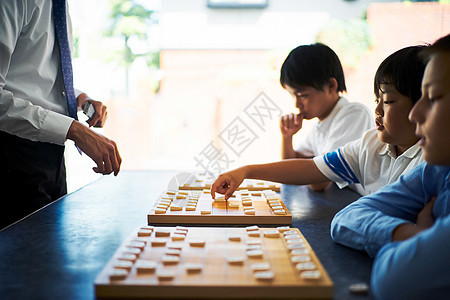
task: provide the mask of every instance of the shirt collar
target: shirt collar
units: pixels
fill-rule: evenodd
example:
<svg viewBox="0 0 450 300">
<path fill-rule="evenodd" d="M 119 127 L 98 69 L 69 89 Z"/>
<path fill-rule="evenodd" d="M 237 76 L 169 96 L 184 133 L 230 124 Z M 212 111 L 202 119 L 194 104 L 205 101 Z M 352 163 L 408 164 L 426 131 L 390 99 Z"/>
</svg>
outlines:
<svg viewBox="0 0 450 300">
<path fill-rule="evenodd" d="M 399 157 L 403 156 L 404 157 L 412 159 L 413 158 L 421 151 L 421 147 L 419 146 L 419 142 L 418 142 L 409 148 L 402 154 Z M 395 159 L 398 158 L 396 154 L 396 152 L 394 146 L 390 144 L 385 144 L 381 149 L 379 153 L 380 156 L 387 155 Z"/>
<path fill-rule="evenodd" d="M 319 122 L 318 123 L 316 127 L 322 131 L 328 131 L 332 123 L 335 116 L 341 109 L 345 104 L 349 103 L 349 102 L 346 98 L 342 97 L 340 97 L 330 113 L 325 119 Z"/>
</svg>

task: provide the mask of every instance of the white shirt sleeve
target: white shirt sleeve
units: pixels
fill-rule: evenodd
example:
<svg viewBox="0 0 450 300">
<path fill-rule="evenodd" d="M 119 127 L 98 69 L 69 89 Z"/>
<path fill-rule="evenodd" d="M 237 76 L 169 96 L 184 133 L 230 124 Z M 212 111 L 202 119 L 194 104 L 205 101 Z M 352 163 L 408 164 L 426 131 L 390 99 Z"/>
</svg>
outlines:
<svg viewBox="0 0 450 300">
<path fill-rule="evenodd" d="M 54 112 L 37 105 L 33 105 L 29 100 L 18 97 L 11 92 L 4 89 L 6 82 L 8 73 L 11 69 L 12 57 L 17 43 L 21 36 L 23 23 L 25 22 L 22 10 L 24 10 L 20 1 L 1 1 L 0 4 L 0 107 L 0 130 L 4 131 L 17 136 L 35 141 L 48 142 L 63 145 L 65 141 L 68 130 L 74 120 L 62 114 Z M 34 78 L 30 78 L 30 83 L 33 79 Z"/>
<path fill-rule="evenodd" d="M 329 152 L 321 156 L 314 157 L 313 160 L 320 171 L 330 180 L 336 183 L 341 189 L 351 184 L 360 183 L 360 169 L 358 163 L 358 159 L 361 147 L 361 139 L 348 143 L 335 151 Z"/>
</svg>

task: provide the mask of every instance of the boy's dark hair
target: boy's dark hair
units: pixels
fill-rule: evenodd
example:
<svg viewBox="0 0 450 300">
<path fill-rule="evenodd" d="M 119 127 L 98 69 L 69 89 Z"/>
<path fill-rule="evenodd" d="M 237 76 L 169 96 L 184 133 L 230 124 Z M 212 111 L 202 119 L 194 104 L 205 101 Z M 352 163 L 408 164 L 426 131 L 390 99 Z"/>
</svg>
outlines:
<svg viewBox="0 0 450 300">
<path fill-rule="evenodd" d="M 303 45 L 296 48 L 291 51 L 285 60 L 281 68 L 280 75 L 280 82 L 282 86 L 288 85 L 294 88 L 304 86 L 308 86 L 313 87 L 318 90 L 323 90 L 324 85 L 328 83 L 331 78 L 335 78 L 338 85 L 337 92 L 342 92 L 346 91 L 346 87 L 345 83 L 344 74 L 339 58 L 333 50 L 324 44 L 318 43 L 310 45 Z"/>
<path fill-rule="evenodd" d="M 428 62 L 434 54 L 441 52 L 450 52 L 450 34 L 446 35 L 446 36 L 442 37 L 436 41 L 431 46 L 426 48 L 421 52 L 421 56 L 426 64 Z"/>
<path fill-rule="evenodd" d="M 377 99 L 380 98 L 381 84 L 392 84 L 400 94 L 410 98 L 414 104 L 421 98 L 421 84 L 425 68 L 425 64 L 420 56 L 421 51 L 428 47 L 424 45 L 419 46 L 412 46 L 401 49 L 388 56 L 379 66 L 375 75 L 374 84 L 374 92 Z"/>
</svg>

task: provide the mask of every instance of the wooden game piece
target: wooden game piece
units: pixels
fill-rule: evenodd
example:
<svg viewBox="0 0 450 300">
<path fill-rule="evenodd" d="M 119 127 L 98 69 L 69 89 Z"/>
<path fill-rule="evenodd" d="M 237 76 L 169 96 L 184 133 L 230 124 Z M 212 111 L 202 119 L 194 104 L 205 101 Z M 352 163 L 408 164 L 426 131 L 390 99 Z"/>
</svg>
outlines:
<svg viewBox="0 0 450 300">
<path fill-rule="evenodd" d="M 132 242 L 131 240 L 127 246 L 131 248 L 138 248 L 142 250 L 145 246 L 145 242 L 144 242 L 133 240 Z"/>
<path fill-rule="evenodd" d="M 250 244 L 252 245 L 247 245 L 246 250 L 250 250 L 261 249 L 261 244 Z"/>
<path fill-rule="evenodd" d="M 181 250 L 179 249 L 168 249 L 165 254 L 168 255 L 176 256 L 180 256 L 181 254 Z"/>
<path fill-rule="evenodd" d="M 139 230 L 137 234 L 138 237 L 149 236 L 151 236 L 152 232 L 153 231 L 147 230 Z"/>
<path fill-rule="evenodd" d="M 257 231 L 249 231 L 247 232 L 249 237 L 260 237 L 260 232 L 259 230 Z"/>
<path fill-rule="evenodd" d="M 157 208 L 156 210 L 155 208 L 155 214 L 165 214 L 166 213 L 166 209 Z"/>
<path fill-rule="evenodd" d="M 286 240 L 287 244 L 304 244 L 304 241 L 302 239 L 296 238 L 292 238 L 294 239 L 288 239 Z"/>
<path fill-rule="evenodd" d="M 166 191 L 166 194 L 169 195 L 176 195 L 177 192 L 175 191 Z"/>
<path fill-rule="evenodd" d="M 193 247 L 204 247 L 206 242 L 205 241 L 204 239 L 193 239 L 189 241 L 190 246 Z"/>
<path fill-rule="evenodd" d="M 125 280 L 129 273 L 127 270 L 123 269 L 112 269 L 109 275 L 110 280 Z"/>
<path fill-rule="evenodd" d="M 198 273 L 202 271 L 203 269 L 203 264 L 197 263 L 186 263 L 185 266 L 187 272 L 190 273 Z"/>
<path fill-rule="evenodd" d="M 163 204 L 158 204 L 156 207 L 156 209 L 162 210 L 166 211 L 166 210 L 168 206 L 167 206 Z"/>
<path fill-rule="evenodd" d="M 265 271 L 261 272 L 255 272 L 254 275 L 255 279 L 262 281 L 271 281 L 273 280 L 275 276 L 273 272 L 271 271 Z"/>
<path fill-rule="evenodd" d="M 261 262 L 263 263 L 255 263 L 251 264 L 251 267 L 252 271 L 256 272 L 263 271 L 269 271 L 270 269 L 270 264 L 266 262 Z"/>
<path fill-rule="evenodd" d="M 296 264 L 296 269 L 300 271 L 309 270 L 313 270 L 317 269 L 317 267 L 315 263 L 311 262 L 304 262 Z"/>
<path fill-rule="evenodd" d="M 276 209 L 278 210 L 274 210 L 274 214 L 277 215 L 285 215 L 286 213 L 287 212 L 283 209 Z"/>
<path fill-rule="evenodd" d="M 179 189 L 178 194 L 184 195 L 188 195 L 190 193 L 188 191 L 184 191 L 180 190 Z"/>
<path fill-rule="evenodd" d="M 241 240 L 241 236 L 239 235 L 230 235 L 229 237 L 228 235 L 228 239 L 229 241 L 233 241 L 240 242 Z"/>
<path fill-rule="evenodd" d="M 279 238 L 280 236 L 280 234 L 278 230 L 266 230 L 268 231 L 264 231 L 263 235 L 265 236 L 263 237 L 274 238 Z"/>
<path fill-rule="evenodd" d="M 133 254 L 137 256 L 138 257 L 142 250 L 138 248 L 130 247 L 132 248 L 129 247 L 125 248 L 125 249 L 123 253 L 126 254 Z"/>
<path fill-rule="evenodd" d="M 244 214 L 247 215 L 255 215 L 256 213 L 255 209 L 248 209 L 244 211 Z"/>
<path fill-rule="evenodd" d="M 291 228 L 292 229 L 284 232 L 283 231 L 283 235 L 286 236 L 284 237 L 288 239 L 289 237 L 287 236 L 293 236 L 300 237 L 296 230 L 294 230 Z"/>
<path fill-rule="evenodd" d="M 196 206 L 194 205 L 195 206 L 189 205 L 188 204 L 185 208 L 186 211 L 195 211 L 196 210 Z"/>
<path fill-rule="evenodd" d="M 231 257 L 227 257 L 227 262 L 231 265 L 243 265 L 244 263 L 244 259 L 245 261 L 244 257 L 240 256 L 229 256 Z"/>
<path fill-rule="evenodd" d="M 175 229 L 177 230 L 172 234 L 176 234 L 185 236 L 188 234 L 186 233 L 188 232 L 179 230 Z"/>
<path fill-rule="evenodd" d="M 168 255 L 164 255 L 162 258 L 162 262 L 165 266 L 166 265 L 178 264 L 180 260 L 179 256 Z"/>
<path fill-rule="evenodd" d="M 361 295 L 367 295 L 369 291 L 369 285 L 366 283 L 353 283 L 355 284 L 351 284 L 348 289 L 352 294 Z"/>
<path fill-rule="evenodd" d="M 118 269 L 124 269 L 128 271 L 130 271 L 133 265 L 133 263 L 132 261 L 118 260 L 114 263 L 113 268 Z"/>
<path fill-rule="evenodd" d="M 138 257 L 134 254 L 128 253 L 123 253 L 122 255 L 118 257 L 118 260 L 128 261 L 135 262 L 137 258 Z"/>
<path fill-rule="evenodd" d="M 287 226 L 280 226 L 276 228 L 278 229 L 277 230 L 281 233 L 283 233 L 287 231 L 291 230 L 291 227 Z"/>
<path fill-rule="evenodd" d="M 162 281 L 166 281 L 173 280 L 175 277 L 175 273 L 171 271 L 167 270 L 158 270 L 157 273 L 157 278 Z"/>
<path fill-rule="evenodd" d="M 249 258 L 262 258 L 263 256 L 263 251 L 259 249 L 253 249 L 255 250 L 250 250 L 246 251 L 246 253 Z"/>
<path fill-rule="evenodd" d="M 291 255 L 307 255 L 309 254 L 309 250 L 308 250 L 305 245 L 305 248 L 301 248 L 293 249 L 291 251 Z"/>
<path fill-rule="evenodd" d="M 202 209 L 201 211 L 201 215 L 210 215 L 211 214 L 211 210 L 209 209 Z"/>
<path fill-rule="evenodd" d="M 246 231 L 252 231 L 259 230 L 259 227 L 255 225 L 251 226 L 249 226 L 245 227 Z"/>
<path fill-rule="evenodd" d="M 158 247 L 165 246 L 167 242 L 167 240 L 165 239 L 158 238 L 156 239 L 152 239 L 151 242 L 151 246 L 154 247 Z"/>
<path fill-rule="evenodd" d="M 312 271 L 306 270 L 308 271 L 303 271 L 300 273 L 300 277 L 304 279 L 318 279 L 322 276 L 321 275 L 320 271 L 316 270 L 310 270 Z"/>
<path fill-rule="evenodd" d="M 185 239 L 185 235 L 180 234 L 176 234 L 174 233 L 171 238 L 172 238 L 172 241 L 184 241 Z"/>
<path fill-rule="evenodd" d="M 154 230 L 154 226 L 142 226 L 141 228 L 140 226 L 140 230 L 145 230 L 153 232 Z"/>
<path fill-rule="evenodd" d="M 169 229 L 163 229 L 159 228 L 155 230 L 155 236 L 158 237 L 166 237 L 170 236 L 171 232 Z"/>
<path fill-rule="evenodd" d="M 171 205 L 170 208 L 171 211 L 182 211 L 183 207 L 175 205 Z"/>
<path fill-rule="evenodd" d="M 186 199 L 186 195 L 176 195 L 176 199 Z"/>
<path fill-rule="evenodd" d="M 215 202 L 225 202 L 226 201 L 224 196 L 219 196 L 215 198 L 214 201 Z"/>
<path fill-rule="evenodd" d="M 177 231 L 181 231 L 188 232 L 189 230 L 189 228 L 182 226 L 176 226 L 175 229 Z"/>
<path fill-rule="evenodd" d="M 288 244 L 287 247 L 288 250 L 301 249 L 305 248 L 305 244 L 303 243 L 291 243 L 293 244 Z"/>
<path fill-rule="evenodd" d="M 297 256 L 292 256 L 291 259 L 292 263 L 296 264 L 297 263 L 310 261 L 311 259 L 312 258 L 308 255 L 295 255 Z"/>
<path fill-rule="evenodd" d="M 259 191 L 255 191 L 250 193 L 252 194 L 250 195 L 255 196 L 260 196 L 263 194 Z"/>
<path fill-rule="evenodd" d="M 237 202 L 228 201 L 228 207 L 231 208 L 239 208 L 239 203 Z"/>
<path fill-rule="evenodd" d="M 147 273 L 154 272 L 157 266 L 157 264 L 156 262 L 147 260 L 140 259 L 136 261 L 135 265 L 137 273 Z"/>
</svg>

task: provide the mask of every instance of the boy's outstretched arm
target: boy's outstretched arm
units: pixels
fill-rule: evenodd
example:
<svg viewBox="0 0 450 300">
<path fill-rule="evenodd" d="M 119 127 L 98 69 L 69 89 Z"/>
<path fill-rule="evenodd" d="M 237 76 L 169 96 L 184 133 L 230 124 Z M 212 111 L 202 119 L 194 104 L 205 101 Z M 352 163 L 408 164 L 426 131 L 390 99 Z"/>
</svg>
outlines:
<svg viewBox="0 0 450 300">
<path fill-rule="evenodd" d="M 229 198 L 239 186 L 245 178 L 265 180 L 277 182 L 285 184 L 291 184 L 300 185 L 324 182 L 329 181 L 327 177 L 321 173 L 314 163 L 313 159 L 290 159 L 272 163 L 253 165 L 248 165 L 225 173 L 219 176 L 213 184 L 211 188 L 211 194 L 214 199 L 216 191 L 217 192 L 225 195 L 225 199 Z"/>
</svg>

